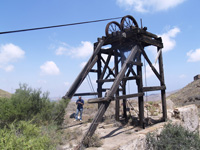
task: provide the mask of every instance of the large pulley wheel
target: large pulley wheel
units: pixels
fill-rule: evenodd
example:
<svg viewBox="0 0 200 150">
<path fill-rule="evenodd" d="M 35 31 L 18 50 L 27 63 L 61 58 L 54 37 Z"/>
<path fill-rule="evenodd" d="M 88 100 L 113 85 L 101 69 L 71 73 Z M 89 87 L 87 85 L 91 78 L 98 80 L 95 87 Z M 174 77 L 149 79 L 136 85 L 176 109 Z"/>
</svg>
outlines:
<svg viewBox="0 0 200 150">
<path fill-rule="evenodd" d="M 121 20 L 121 28 L 122 30 L 131 28 L 132 27 L 137 27 L 138 29 L 138 25 L 137 22 L 132 16 L 128 15 L 126 16 L 124 16 Z"/>
<path fill-rule="evenodd" d="M 120 24 L 118 22 L 114 21 L 113 21 L 109 23 L 108 23 L 106 27 L 105 32 L 106 36 L 110 35 L 108 34 L 116 33 L 117 31 L 121 31 Z"/>
</svg>

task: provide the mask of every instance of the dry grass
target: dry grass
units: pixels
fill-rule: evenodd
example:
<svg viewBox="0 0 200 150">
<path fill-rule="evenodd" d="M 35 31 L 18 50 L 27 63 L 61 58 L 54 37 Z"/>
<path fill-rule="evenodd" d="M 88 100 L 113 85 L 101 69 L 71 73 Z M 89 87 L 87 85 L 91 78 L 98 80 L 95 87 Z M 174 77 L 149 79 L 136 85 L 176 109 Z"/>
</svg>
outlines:
<svg viewBox="0 0 200 150">
<path fill-rule="evenodd" d="M 10 98 L 12 94 L 10 94 L 10 93 L 0 89 L 0 99 L 1 97 Z"/>
</svg>

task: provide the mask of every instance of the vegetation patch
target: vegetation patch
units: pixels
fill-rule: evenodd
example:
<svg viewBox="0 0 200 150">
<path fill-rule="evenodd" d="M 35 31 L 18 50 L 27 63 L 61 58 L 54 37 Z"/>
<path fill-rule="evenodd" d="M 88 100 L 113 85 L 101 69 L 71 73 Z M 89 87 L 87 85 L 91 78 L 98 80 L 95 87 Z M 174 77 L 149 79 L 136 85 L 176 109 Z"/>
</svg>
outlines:
<svg viewBox="0 0 200 150">
<path fill-rule="evenodd" d="M 163 129 L 159 135 L 157 135 L 154 133 L 150 133 L 148 134 L 146 139 L 147 145 L 147 149 L 160 150 L 190 150 L 188 149 L 199 150 L 200 148 L 200 137 L 198 133 L 191 132 L 183 128 L 182 126 L 169 123 L 165 125 Z"/>
<path fill-rule="evenodd" d="M 57 130 L 62 123 L 64 119 L 65 109 L 70 101 L 63 99 L 62 100 L 55 102 L 50 101 L 48 92 L 42 93 L 40 89 L 33 89 L 26 84 L 20 84 L 20 86 L 13 95 L 9 98 L 0 98 L 0 149 L 5 149 L 16 150 L 27 149 L 36 150 L 40 149 L 47 150 L 55 149 L 57 144 L 62 144 L 62 138 L 63 136 L 61 132 Z"/>
</svg>

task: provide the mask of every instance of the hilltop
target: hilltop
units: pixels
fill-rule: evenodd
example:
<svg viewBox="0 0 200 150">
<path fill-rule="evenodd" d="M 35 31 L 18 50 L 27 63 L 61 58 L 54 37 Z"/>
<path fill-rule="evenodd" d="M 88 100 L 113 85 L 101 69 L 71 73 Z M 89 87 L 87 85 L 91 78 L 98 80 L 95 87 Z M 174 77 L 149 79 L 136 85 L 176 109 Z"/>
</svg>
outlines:
<svg viewBox="0 0 200 150">
<path fill-rule="evenodd" d="M 4 97 L 8 98 L 11 97 L 12 94 L 8 92 L 1 89 L 0 90 L 0 97 Z"/>
<path fill-rule="evenodd" d="M 199 80 L 195 80 L 187 85 L 183 88 L 176 92 L 170 95 L 168 98 L 172 100 L 176 106 L 183 106 L 191 104 L 196 104 L 199 109 L 200 107 L 200 78 Z"/>
</svg>

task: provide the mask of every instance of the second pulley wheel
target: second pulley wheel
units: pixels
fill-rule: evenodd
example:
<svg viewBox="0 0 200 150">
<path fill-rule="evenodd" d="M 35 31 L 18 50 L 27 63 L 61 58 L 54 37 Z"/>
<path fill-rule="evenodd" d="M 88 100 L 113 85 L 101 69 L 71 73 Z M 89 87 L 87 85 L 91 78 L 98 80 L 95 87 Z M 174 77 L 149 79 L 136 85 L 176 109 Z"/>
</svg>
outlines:
<svg viewBox="0 0 200 150">
<path fill-rule="evenodd" d="M 121 20 L 121 28 L 122 32 L 124 29 L 128 29 L 132 27 L 134 27 L 138 28 L 138 26 L 137 22 L 132 16 L 128 15 L 126 16 L 124 16 Z"/>
</svg>

